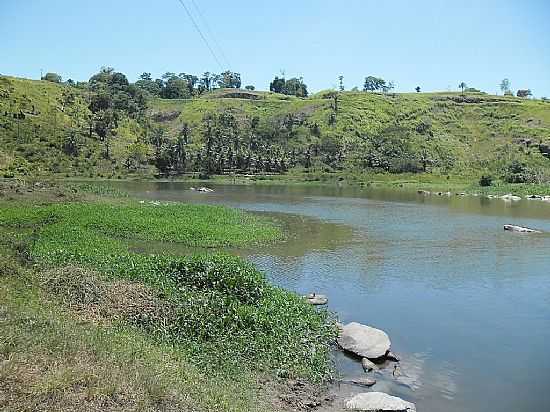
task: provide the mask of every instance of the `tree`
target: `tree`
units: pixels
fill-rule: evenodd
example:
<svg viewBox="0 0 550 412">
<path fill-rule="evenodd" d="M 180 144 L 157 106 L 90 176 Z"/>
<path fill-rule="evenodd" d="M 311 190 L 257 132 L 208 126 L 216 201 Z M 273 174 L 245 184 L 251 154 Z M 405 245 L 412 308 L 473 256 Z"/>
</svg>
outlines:
<svg viewBox="0 0 550 412">
<path fill-rule="evenodd" d="M 369 76 L 365 78 L 364 89 L 364 91 L 372 91 L 370 92 L 379 91 L 384 91 L 386 88 L 386 82 L 384 79 L 375 77 L 373 76 Z"/>
<path fill-rule="evenodd" d="M 415 89 L 417 93 L 420 93 L 421 89 L 420 86 L 417 86 Z"/>
<path fill-rule="evenodd" d="M 161 92 L 162 88 L 164 84 L 163 84 L 162 80 L 158 79 L 160 82 L 153 80 L 150 73 L 145 72 L 140 75 L 140 79 L 135 82 L 135 86 L 149 94 L 153 96 L 159 96 Z"/>
<path fill-rule="evenodd" d="M 286 81 L 285 86 L 284 94 L 297 96 L 298 97 L 307 97 L 308 95 L 307 87 L 303 81 L 303 78 L 292 78 Z"/>
<path fill-rule="evenodd" d="M 461 89 L 462 93 L 464 93 L 464 91 L 467 87 L 466 83 L 465 82 L 461 82 L 458 87 Z"/>
<path fill-rule="evenodd" d="M 246 87 L 245 85 L 245 89 L 250 91 L 254 91 L 255 90 L 255 86 L 251 85 L 247 85 Z"/>
<path fill-rule="evenodd" d="M 228 71 L 224 71 L 226 72 L 221 73 L 220 77 L 221 77 L 218 81 L 218 86 L 221 88 L 240 88 L 241 86 L 241 76 L 239 73 Z"/>
<path fill-rule="evenodd" d="M 60 83 L 62 82 L 62 78 L 59 74 L 52 72 L 48 72 L 40 79 L 43 80 L 56 83 Z"/>
<path fill-rule="evenodd" d="M 341 75 L 338 77 L 339 83 L 339 89 L 342 93 L 344 90 L 344 86 L 343 81 L 344 77 L 345 76 Z"/>
<path fill-rule="evenodd" d="M 277 77 L 279 76 L 275 76 L 274 80 L 270 83 L 270 91 L 271 91 L 275 93 L 279 93 L 283 94 L 285 90 L 285 84 L 286 82 L 284 77 L 282 78 Z"/>
<path fill-rule="evenodd" d="M 274 80 L 270 84 L 270 91 L 277 93 L 280 93 L 288 95 L 293 95 L 299 97 L 308 97 L 307 85 L 303 82 L 303 78 L 293 78 L 286 80 L 284 77 L 280 78 L 275 76 Z"/>
<path fill-rule="evenodd" d="M 532 96 L 532 93 L 530 89 L 521 89 L 517 91 L 517 97 L 526 98 Z"/>
<path fill-rule="evenodd" d="M 501 91 L 505 94 L 510 91 L 510 80 L 506 78 L 501 81 L 500 86 Z"/>
</svg>

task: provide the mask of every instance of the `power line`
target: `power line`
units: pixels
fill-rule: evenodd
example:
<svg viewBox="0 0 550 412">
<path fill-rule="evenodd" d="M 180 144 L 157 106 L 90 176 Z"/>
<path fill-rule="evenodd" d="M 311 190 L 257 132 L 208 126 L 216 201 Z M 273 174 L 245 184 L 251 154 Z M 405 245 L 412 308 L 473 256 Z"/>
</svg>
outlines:
<svg viewBox="0 0 550 412">
<path fill-rule="evenodd" d="M 178 0 L 185 10 L 189 18 L 202 39 L 212 55 L 219 66 L 222 71 L 223 67 L 219 60 L 214 51 L 200 29 L 189 10 L 185 4 L 182 0 Z"/>
<path fill-rule="evenodd" d="M 210 27 L 207 20 L 199 8 L 195 0 L 191 0 L 191 2 L 195 9 L 199 17 L 199 18 L 203 23 L 206 28 L 206 30 L 210 36 L 214 43 L 214 44 L 220 52 L 222 58 L 227 66 L 227 68 L 231 68 L 231 65 L 224 52 L 223 48 L 222 48 L 217 40 L 217 38 L 214 34 L 214 33 Z"/>
</svg>

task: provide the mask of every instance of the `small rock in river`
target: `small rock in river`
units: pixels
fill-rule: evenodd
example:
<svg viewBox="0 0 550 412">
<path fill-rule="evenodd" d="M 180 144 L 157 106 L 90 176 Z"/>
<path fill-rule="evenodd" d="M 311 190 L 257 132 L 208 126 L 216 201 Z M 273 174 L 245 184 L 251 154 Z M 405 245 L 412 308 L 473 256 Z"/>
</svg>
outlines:
<svg viewBox="0 0 550 412">
<path fill-rule="evenodd" d="M 403 400 L 403 399 L 380 392 L 369 392 L 367 393 L 361 393 L 354 396 L 345 402 L 345 408 L 352 410 L 372 412 L 386 411 L 389 412 L 416 412 L 416 408 L 414 404 Z"/>
<path fill-rule="evenodd" d="M 314 305 L 324 305 L 328 303 L 328 298 L 324 295 L 312 293 L 305 296 L 305 297 L 308 303 Z"/>
</svg>

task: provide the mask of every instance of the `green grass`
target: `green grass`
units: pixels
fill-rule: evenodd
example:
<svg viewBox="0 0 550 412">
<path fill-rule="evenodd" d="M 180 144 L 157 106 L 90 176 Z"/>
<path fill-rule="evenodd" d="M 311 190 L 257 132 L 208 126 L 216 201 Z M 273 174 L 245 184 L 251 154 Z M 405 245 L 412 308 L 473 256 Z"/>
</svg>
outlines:
<svg viewBox="0 0 550 412">
<path fill-rule="evenodd" d="M 206 374 L 190 362 L 187 355 L 177 347 L 162 343 L 137 329 L 118 324 L 98 324 L 81 318 L 61 307 L 46 296 L 32 276 L 5 272 L 1 275 L 0 292 L 0 384 L 1 388 L 0 409 L 7 412 L 27 410 L 40 411 L 66 410 L 109 411 L 134 410 L 150 411 L 167 410 L 194 411 L 257 411 L 270 410 L 269 400 L 256 389 L 255 376 L 243 373 L 229 378 L 222 373 Z"/>
<path fill-rule="evenodd" d="M 111 280 L 122 279 L 143 284 L 156 290 L 171 308 L 171 316 L 139 316 L 125 321 L 151 333 L 160 340 L 179 344 L 202 369 L 240 370 L 246 368 L 303 377 L 318 381 L 330 377 L 329 344 L 335 333 L 326 312 L 318 312 L 295 294 L 270 285 L 261 273 L 240 258 L 222 255 L 179 257 L 135 254 L 128 251 L 128 241 L 134 239 L 178 242 L 190 246 L 238 246 L 257 241 L 268 241 L 280 237 L 280 232 L 273 224 L 242 212 L 219 207 L 184 205 L 115 205 L 106 203 L 86 204 L 76 203 L 46 206 L 28 206 L 24 204 L 4 204 L 0 210 L 0 226 L 14 231 L 29 230 L 27 253 L 30 260 L 41 266 L 64 267 L 69 265 L 93 268 Z"/>
</svg>

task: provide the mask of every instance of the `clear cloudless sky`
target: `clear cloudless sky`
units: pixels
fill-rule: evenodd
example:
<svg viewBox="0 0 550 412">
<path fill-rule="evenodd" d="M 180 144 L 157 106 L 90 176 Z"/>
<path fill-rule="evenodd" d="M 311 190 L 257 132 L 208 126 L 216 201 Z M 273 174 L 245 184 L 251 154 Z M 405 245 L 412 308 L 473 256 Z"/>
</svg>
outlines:
<svg viewBox="0 0 550 412">
<path fill-rule="evenodd" d="M 243 85 L 252 84 L 259 89 L 267 89 L 273 76 L 284 70 L 287 77 L 302 76 L 312 92 L 336 86 L 341 73 L 346 87 L 362 86 L 365 75 L 376 75 L 395 82 L 399 91 L 412 91 L 418 85 L 424 91 L 456 89 L 461 81 L 491 93 L 500 92 L 498 85 L 503 78 L 510 78 L 512 89 L 531 88 L 535 96 L 550 96 L 550 0 L 339 0 L 287 0 L 269 1 L 247 0 L 193 0 L 205 19 L 201 19 L 191 0 L 181 0 L 187 5 L 218 56 L 223 68 L 242 73 Z M 132 82 L 145 70 L 158 78 L 166 71 L 199 74 L 205 71 L 220 72 L 221 68 L 204 44 L 178 0 L 96 0 L 92 1 L 64 0 L 0 0 L 0 73 L 38 79 L 40 70 L 58 72 L 65 79 L 86 80 L 102 66 L 110 66 L 125 73 Z"/>
</svg>

